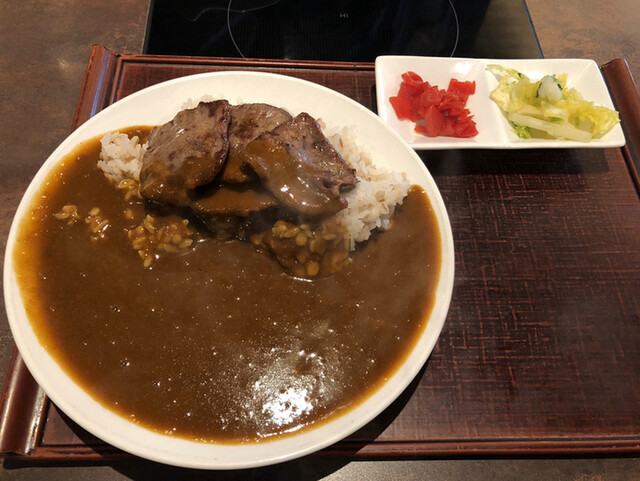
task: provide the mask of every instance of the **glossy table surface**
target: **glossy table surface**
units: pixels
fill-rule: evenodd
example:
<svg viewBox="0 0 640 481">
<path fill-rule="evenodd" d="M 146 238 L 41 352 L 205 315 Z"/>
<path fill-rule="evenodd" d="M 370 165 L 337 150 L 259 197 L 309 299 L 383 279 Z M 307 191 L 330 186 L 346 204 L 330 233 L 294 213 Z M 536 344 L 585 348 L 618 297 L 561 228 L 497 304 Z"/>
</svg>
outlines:
<svg viewBox="0 0 640 481">
<path fill-rule="evenodd" d="M 4 206 L 0 227 L 0 241 L 4 247 L 12 210 L 9 206 L 17 206 L 20 195 L 42 160 L 69 132 L 91 44 L 102 44 L 116 51 L 135 53 L 141 49 L 146 17 L 146 4 L 123 2 L 93 2 L 90 6 L 80 2 L 61 2 L 55 7 L 42 7 L 38 2 L 25 2 L 5 8 L 0 35 L 2 69 L 0 75 L 2 110 L 1 120 L 5 139 L 0 145 L 0 194 Z M 376 462 L 370 461 L 345 462 L 339 459 L 311 459 L 252 473 L 224 473 L 219 476 L 224 479 L 242 479 L 268 476 L 273 479 L 318 479 L 326 477 L 330 479 L 542 479 L 626 479 L 640 472 L 638 458 L 617 458 L 543 459 L 438 459 Z M 530 1 L 529 6 L 545 57 L 591 57 L 601 64 L 615 57 L 627 57 L 633 73 L 640 63 L 636 56 L 639 42 L 627 29 L 612 27 L 629 25 L 632 18 L 638 18 L 638 8 L 630 2 L 594 2 L 593 8 L 608 7 L 608 15 L 602 16 L 611 24 L 611 30 L 602 24 L 597 28 L 592 26 L 587 15 L 563 3 L 560 14 L 568 19 L 561 26 L 559 19 L 546 10 L 541 2 Z M 149 479 L 176 476 L 185 472 L 143 462 L 128 461 L 97 467 L 81 466 L 27 467 L 16 469 L 14 465 L 5 464 L 1 479 Z M 6 370 L 13 345 L 5 319 L 0 329 L 0 369 Z M 197 479 L 210 479 L 211 473 L 188 473 Z M 101 18 L 100 27 L 93 27 L 88 18 Z"/>
</svg>

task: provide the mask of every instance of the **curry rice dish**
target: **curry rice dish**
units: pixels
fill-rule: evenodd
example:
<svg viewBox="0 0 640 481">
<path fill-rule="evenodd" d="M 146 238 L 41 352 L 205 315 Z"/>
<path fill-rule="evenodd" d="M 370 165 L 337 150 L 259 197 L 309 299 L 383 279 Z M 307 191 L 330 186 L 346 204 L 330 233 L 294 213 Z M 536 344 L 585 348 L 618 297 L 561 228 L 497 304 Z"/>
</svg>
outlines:
<svg viewBox="0 0 640 481">
<path fill-rule="evenodd" d="M 440 270 L 440 232 L 426 194 L 417 185 L 410 188 L 383 230 L 373 225 L 366 241 L 353 242 L 353 232 L 335 219 L 354 198 L 351 193 L 366 187 L 360 169 L 349 165 L 349 153 L 340 145 L 329 154 L 340 159 L 338 182 L 354 184 L 343 190 L 325 182 L 310 211 L 302 213 L 273 194 L 258 165 L 270 157 L 284 173 L 290 168 L 285 163 L 316 155 L 281 148 L 277 130 L 253 134 L 243 141 L 240 165 L 252 184 L 241 188 L 220 180 L 229 146 L 217 169 L 186 188 L 161 191 L 174 180 L 149 179 L 149 171 L 166 172 L 164 167 L 149 167 L 149 151 L 158 152 L 153 141 L 164 127 L 123 129 L 119 134 L 142 159 L 142 171 L 119 175 L 105 167 L 105 152 L 114 148 L 111 134 L 82 143 L 51 171 L 21 222 L 13 255 L 16 274 L 27 313 L 40 342 L 73 380 L 104 406 L 137 424 L 160 433 L 203 442 L 256 442 L 296 432 L 331 419 L 358 405 L 397 370 L 423 331 L 432 308 Z M 196 204 L 226 188 L 234 195 L 250 190 L 269 205 L 261 215 L 231 213 L 226 221 L 218 215 L 203 215 Z M 144 197 L 145 184 L 154 186 L 153 201 Z M 308 139 L 311 134 L 290 126 L 296 135 Z M 231 126 L 221 133 L 232 144 Z M 304 130 L 316 120 L 303 118 Z M 329 208 L 320 214 L 324 195 Z M 295 121 L 287 114 L 281 122 Z M 233 114 L 225 121 L 233 125 Z M 338 252 L 339 262 L 330 260 Z"/>
</svg>

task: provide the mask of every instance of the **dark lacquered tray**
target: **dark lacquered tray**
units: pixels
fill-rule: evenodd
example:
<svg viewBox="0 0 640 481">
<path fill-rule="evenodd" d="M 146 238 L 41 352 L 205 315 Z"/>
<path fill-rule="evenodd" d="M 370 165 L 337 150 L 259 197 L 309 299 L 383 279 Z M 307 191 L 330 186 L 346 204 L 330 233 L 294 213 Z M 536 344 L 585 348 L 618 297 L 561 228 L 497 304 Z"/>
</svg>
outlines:
<svg viewBox="0 0 640 481">
<path fill-rule="evenodd" d="M 628 145 L 620 149 L 587 149 L 508 151 L 476 150 L 429 151 L 420 154 L 442 193 L 451 219 L 456 249 L 456 279 L 450 312 L 440 338 L 427 364 L 405 393 L 378 418 L 353 435 L 316 455 L 330 454 L 358 458 L 408 458 L 432 456 L 640 452 L 640 204 L 638 175 L 633 163 L 640 146 L 640 100 L 625 62 L 617 59 L 601 67 L 622 118 Z M 374 64 L 272 61 L 115 54 L 100 47 L 93 47 L 74 123 L 74 128 L 106 106 L 142 88 L 171 78 L 203 72 L 227 70 L 259 70 L 300 77 L 334 89 L 375 110 Z M 68 460 L 91 461 L 127 455 L 88 434 L 59 412 L 35 383 L 16 350 L 5 382 L 0 410 L 0 454 L 27 460 Z"/>
</svg>

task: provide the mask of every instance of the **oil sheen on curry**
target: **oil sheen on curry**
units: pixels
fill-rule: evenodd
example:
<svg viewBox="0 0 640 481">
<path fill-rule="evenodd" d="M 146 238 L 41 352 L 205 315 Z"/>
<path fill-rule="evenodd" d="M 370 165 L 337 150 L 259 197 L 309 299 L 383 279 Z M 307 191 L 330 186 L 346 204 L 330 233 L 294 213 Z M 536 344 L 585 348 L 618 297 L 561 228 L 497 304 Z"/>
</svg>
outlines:
<svg viewBox="0 0 640 481">
<path fill-rule="evenodd" d="M 318 425 L 358 405 L 397 370 L 423 331 L 432 308 L 440 269 L 440 234 L 428 198 L 419 187 L 409 186 L 384 229 L 372 227 L 364 240 L 354 241 L 348 222 L 340 218 L 353 193 L 368 183 L 339 151 L 315 137 L 315 119 L 258 113 L 271 123 L 257 133 L 241 129 L 246 107 L 220 111 L 207 105 L 206 119 L 174 119 L 171 126 L 130 128 L 119 131 L 140 152 L 141 170 L 132 176 L 104 166 L 110 163 L 108 150 L 120 151 L 114 136 L 85 141 L 51 171 L 21 223 L 14 253 L 15 269 L 27 313 L 40 342 L 76 383 L 111 411 L 156 432 L 203 442 L 239 443 L 272 439 Z M 213 146 L 185 153 L 185 147 L 166 144 L 206 121 L 220 131 L 205 141 Z M 332 163 L 334 159 L 308 160 L 327 151 L 338 160 L 329 179 L 323 179 L 308 202 L 301 193 L 316 181 L 313 162 Z M 294 152 L 291 139 L 280 140 L 287 127 L 301 141 Z M 167 156 L 173 160 L 181 151 L 187 161 L 167 165 Z M 313 167 L 295 167 L 286 162 L 309 162 Z M 286 177 L 306 169 L 299 180 Z"/>
</svg>

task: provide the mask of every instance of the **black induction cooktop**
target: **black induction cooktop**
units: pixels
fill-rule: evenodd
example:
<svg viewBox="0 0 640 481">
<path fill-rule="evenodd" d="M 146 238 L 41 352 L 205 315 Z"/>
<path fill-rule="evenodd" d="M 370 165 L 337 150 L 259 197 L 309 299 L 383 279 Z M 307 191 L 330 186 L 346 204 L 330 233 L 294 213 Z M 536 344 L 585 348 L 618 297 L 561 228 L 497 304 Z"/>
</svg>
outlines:
<svg viewBox="0 0 640 481">
<path fill-rule="evenodd" d="M 533 58 L 542 56 L 523 0 L 186 0 L 151 0 L 143 53 L 156 54 L 306 60 L 328 60 L 358 62 L 371 62 L 379 55 L 397 54 L 404 55 L 509 58 Z"/>
</svg>

